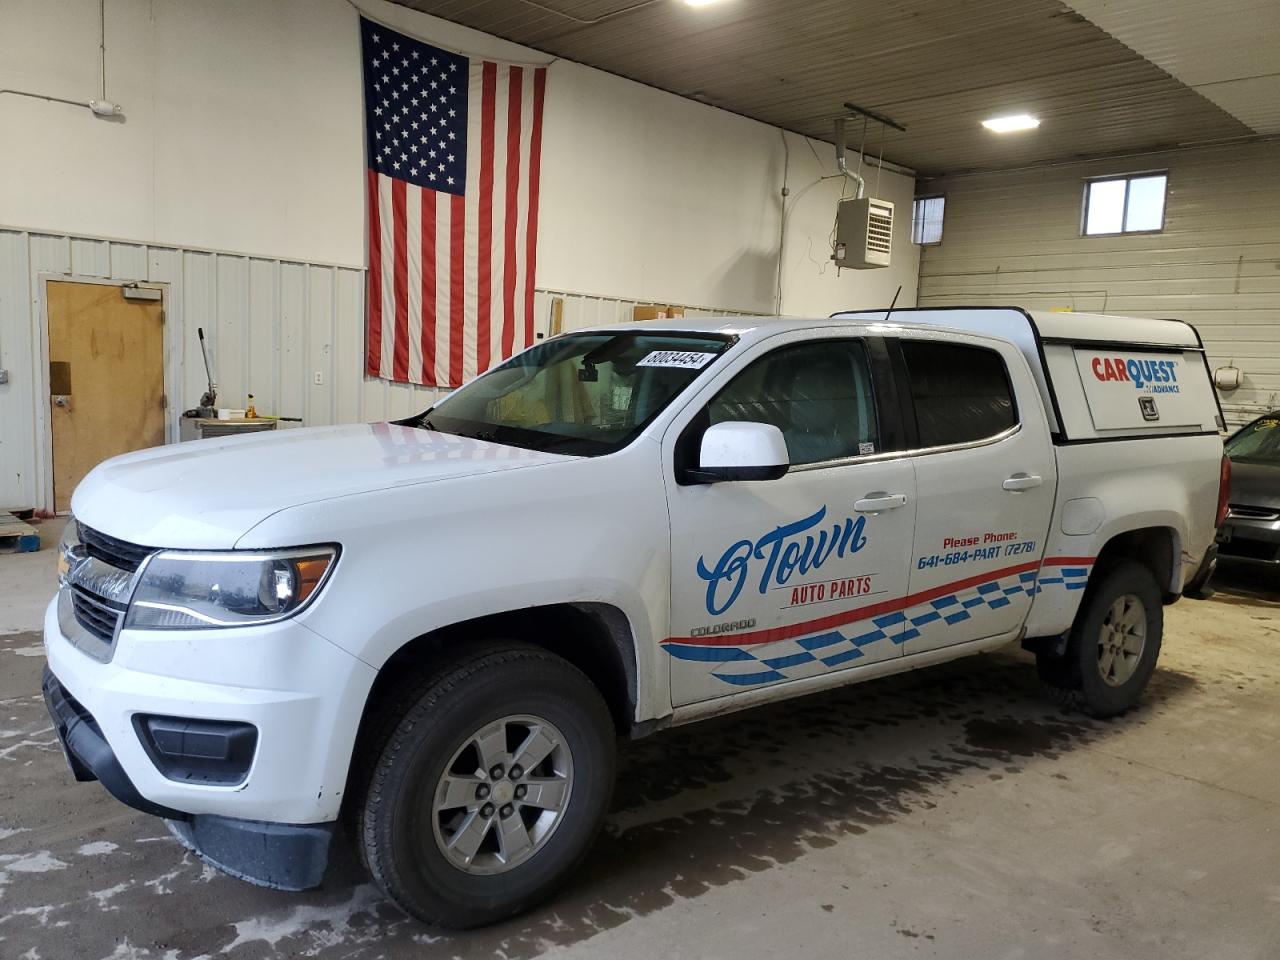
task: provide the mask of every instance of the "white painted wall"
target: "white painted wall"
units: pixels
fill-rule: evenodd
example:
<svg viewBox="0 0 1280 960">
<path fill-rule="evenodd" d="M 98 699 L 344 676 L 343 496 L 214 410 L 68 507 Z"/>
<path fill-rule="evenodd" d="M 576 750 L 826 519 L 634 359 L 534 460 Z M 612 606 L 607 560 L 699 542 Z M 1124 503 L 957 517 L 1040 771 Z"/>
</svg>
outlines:
<svg viewBox="0 0 1280 960">
<path fill-rule="evenodd" d="M 43 230 L 351 266 L 364 266 L 361 95 L 356 12 L 345 0 L 107 0 L 107 93 L 125 108 L 124 122 L 104 121 L 71 106 L 0 95 L 0 129 L 14 133 L 0 156 L 0 223 Z M 556 61 L 549 72 L 537 285 L 556 289 L 747 310 L 774 310 L 783 151 L 778 129 L 569 62 Z M 79 100 L 99 96 L 97 0 L 5 0 L 0 7 L 0 88 L 17 87 Z M 886 303 L 900 282 L 905 303 L 913 299 L 916 262 L 904 228 L 893 269 L 835 276 L 825 258 L 838 181 L 805 192 L 788 220 L 784 311 L 826 314 L 840 307 Z M 508 59 L 545 62 L 545 55 L 379 0 L 361 0 L 376 18 L 445 46 Z M 817 144 L 821 165 L 801 137 L 791 136 L 791 185 L 796 193 L 833 168 L 830 146 Z M 881 192 L 908 215 L 912 178 L 885 173 Z"/>
<path fill-rule="evenodd" d="M 364 245 L 363 150 L 357 12 L 343 0 L 106 0 L 107 97 L 125 108 L 123 121 L 98 120 L 84 108 L 0 94 L 0 232 L 0 369 L 9 370 L 9 384 L 0 385 L 0 506 L 46 504 L 41 276 L 66 274 L 168 283 L 172 349 L 168 372 L 173 411 L 195 405 L 204 385 L 196 328 L 203 326 L 213 345 L 225 399 L 254 390 L 260 409 L 322 423 L 406 415 L 430 401 L 431 391 L 364 379 L 361 366 Z M 899 219 L 892 269 L 837 274 L 827 258 L 835 203 L 841 192 L 831 147 L 566 61 L 550 66 L 545 124 L 537 286 L 540 323 L 552 291 L 567 292 L 565 326 L 627 318 L 632 301 L 676 303 L 718 312 L 775 312 L 780 228 L 785 219 L 781 312 L 822 316 L 847 307 L 886 305 L 902 284 L 901 304 L 914 303 L 919 250 L 908 242 L 912 177 L 885 171 L 877 194 L 896 203 Z M 0 86 L 80 100 L 100 97 L 97 0 L 0 0 Z M 545 63 L 542 54 L 378 0 L 360 0 L 371 16 L 443 46 L 504 59 Z M 780 189 L 785 177 L 791 192 L 784 217 Z"/>
<path fill-rule="evenodd" d="M 997 174 L 964 176 L 922 184 L 922 193 L 943 193 L 947 199 L 942 244 L 923 248 L 919 301 L 921 305 L 996 303 L 1148 317 L 1174 317 L 1193 323 L 1204 338 L 1212 367 L 1232 360 L 1246 372 L 1241 389 L 1220 394 L 1229 422 L 1236 424 L 1280 405 L 1280 169 L 1280 143 L 1273 142 L 1101 160 Z M 1169 175 L 1165 227 L 1156 234 L 1085 237 L 1079 235 L 1084 178 L 1165 169 Z"/>
</svg>

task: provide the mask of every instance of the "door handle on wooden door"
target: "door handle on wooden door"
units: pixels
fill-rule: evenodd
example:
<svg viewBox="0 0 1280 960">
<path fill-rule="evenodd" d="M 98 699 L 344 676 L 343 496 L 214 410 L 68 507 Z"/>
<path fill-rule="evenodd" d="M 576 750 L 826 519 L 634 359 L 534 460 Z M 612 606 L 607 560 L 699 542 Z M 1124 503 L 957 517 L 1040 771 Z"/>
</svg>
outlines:
<svg viewBox="0 0 1280 960">
<path fill-rule="evenodd" d="M 1006 479 L 1002 483 L 1002 488 L 1007 491 L 1016 492 L 1027 490 L 1040 486 L 1043 482 L 1041 477 L 1020 472 L 1013 475 Z"/>
<path fill-rule="evenodd" d="M 854 511 L 862 513 L 877 513 L 905 506 L 907 499 L 904 494 L 889 494 L 882 491 L 878 491 L 870 494 L 866 497 L 856 500 L 853 505 Z"/>
</svg>

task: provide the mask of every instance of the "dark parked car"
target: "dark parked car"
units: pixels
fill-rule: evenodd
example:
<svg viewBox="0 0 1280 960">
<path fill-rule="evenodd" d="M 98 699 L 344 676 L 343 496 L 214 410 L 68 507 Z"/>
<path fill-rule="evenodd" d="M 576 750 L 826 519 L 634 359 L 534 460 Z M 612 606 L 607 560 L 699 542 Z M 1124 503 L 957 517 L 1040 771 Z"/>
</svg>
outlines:
<svg viewBox="0 0 1280 960">
<path fill-rule="evenodd" d="M 1228 514 L 1218 534 L 1220 556 L 1280 564 L 1280 411 L 1275 411 L 1254 420 L 1228 439 L 1225 449 L 1232 462 Z"/>
</svg>

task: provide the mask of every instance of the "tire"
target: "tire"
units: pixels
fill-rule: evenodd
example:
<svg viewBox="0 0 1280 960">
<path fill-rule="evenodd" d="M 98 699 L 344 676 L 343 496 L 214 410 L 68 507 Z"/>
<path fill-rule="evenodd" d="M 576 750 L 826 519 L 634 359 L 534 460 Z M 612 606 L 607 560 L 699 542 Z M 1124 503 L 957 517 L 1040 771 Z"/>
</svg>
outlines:
<svg viewBox="0 0 1280 960">
<path fill-rule="evenodd" d="M 1090 585 L 1070 632 L 1065 654 L 1059 658 L 1048 652 L 1037 654 L 1037 670 L 1050 698 L 1062 706 L 1078 709 L 1098 719 L 1122 714 L 1137 703 L 1156 666 L 1162 640 L 1163 620 L 1163 601 L 1160 588 L 1149 568 L 1126 558 L 1109 565 Z"/>
<path fill-rule="evenodd" d="M 403 702 L 408 705 L 372 765 L 357 817 L 359 846 L 376 884 L 404 911 L 428 924 L 459 929 L 485 925 L 522 912 L 550 895 L 583 860 L 599 830 L 613 789 L 616 745 L 612 718 L 599 692 L 581 672 L 561 658 L 533 646 L 513 643 L 484 647 L 421 681 Z M 523 757 L 536 762 L 526 771 L 515 762 Z M 490 764 L 503 766 L 500 776 L 481 768 Z"/>
</svg>

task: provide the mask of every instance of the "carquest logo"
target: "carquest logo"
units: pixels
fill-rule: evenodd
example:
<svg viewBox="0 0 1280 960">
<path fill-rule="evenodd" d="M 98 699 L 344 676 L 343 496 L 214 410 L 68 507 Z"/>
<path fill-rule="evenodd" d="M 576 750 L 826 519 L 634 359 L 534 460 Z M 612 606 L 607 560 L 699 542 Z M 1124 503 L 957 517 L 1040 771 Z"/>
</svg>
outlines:
<svg viewBox="0 0 1280 960">
<path fill-rule="evenodd" d="M 1130 381 L 1138 391 L 1148 387 L 1152 393 L 1176 393 L 1180 391 L 1177 381 L 1177 360 L 1141 360 L 1133 358 L 1095 356 L 1091 362 L 1091 369 L 1096 379 L 1103 382 L 1112 381 Z"/>
</svg>

